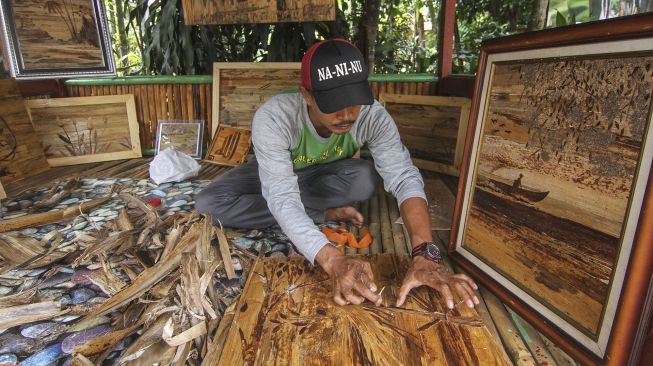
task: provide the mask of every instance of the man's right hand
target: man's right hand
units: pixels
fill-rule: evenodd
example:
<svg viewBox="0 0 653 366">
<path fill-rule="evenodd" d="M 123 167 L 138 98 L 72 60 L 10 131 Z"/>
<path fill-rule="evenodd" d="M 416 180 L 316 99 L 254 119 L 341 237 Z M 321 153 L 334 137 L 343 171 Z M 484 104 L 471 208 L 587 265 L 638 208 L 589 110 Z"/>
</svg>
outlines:
<svg viewBox="0 0 653 366">
<path fill-rule="evenodd" d="M 334 296 L 333 301 L 342 306 L 350 304 L 361 304 L 367 299 L 376 305 L 380 305 L 382 298 L 376 293 L 377 288 L 374 282 L 373 274 L 369 262 L 356 257 L 346 256 L 328 243 L 318 252 L 315 258 L 320 265 L 329 275 L 333 281 Z"/>
</svg>

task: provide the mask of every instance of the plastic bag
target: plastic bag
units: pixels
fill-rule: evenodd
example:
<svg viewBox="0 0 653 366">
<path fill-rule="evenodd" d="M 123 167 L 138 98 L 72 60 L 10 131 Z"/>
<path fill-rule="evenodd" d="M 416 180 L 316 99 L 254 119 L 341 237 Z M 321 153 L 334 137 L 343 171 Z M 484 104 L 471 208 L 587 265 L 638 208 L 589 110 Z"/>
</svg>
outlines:
<svg viewBox="0 0 653 366">
<path fill-rule="evenodd" d="M 149 169 L 150 177 L 156 184 L 160 184 L 168 182 L 180 182 L 197 175 L 200 169 L 200 165 L 190 156 L 182 152 L 169 148 L 168 148 L 156 155 L 150 164 Z"/>
</svg>

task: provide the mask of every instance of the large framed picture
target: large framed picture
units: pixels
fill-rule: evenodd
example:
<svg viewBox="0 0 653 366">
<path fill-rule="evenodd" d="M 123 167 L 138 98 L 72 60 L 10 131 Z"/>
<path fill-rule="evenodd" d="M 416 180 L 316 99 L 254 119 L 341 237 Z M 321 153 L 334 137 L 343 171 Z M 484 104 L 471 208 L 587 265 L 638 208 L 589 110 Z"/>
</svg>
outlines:
<svg viewBox="0 0 653 366">
<path fill-rule="evenodd" d="M 647 331 L 653 254 L 650 249 L 653 225 L 650 171 L 653 154 L 653 138 L 650 132 L 653 92 L 653 14 L 496 39 L 483 43 L 465 150 L 458 190 L 450 248 L 452 258 L 583 363 L 602 363 L 609 360 L 615 364 L 626 364 L 638 354 L 639 336 Z"/>
<path fill-rule="evenodd" d="M 33 79 L 115 75 L 115 71 L 103 2 L 99 0 L 75 0 L 53 1 L 31 0 L 7 0 L 1 2 L 0 11 L 2 25 L 3 45 L 12 76 L 18 79 Z"/>
</svg>

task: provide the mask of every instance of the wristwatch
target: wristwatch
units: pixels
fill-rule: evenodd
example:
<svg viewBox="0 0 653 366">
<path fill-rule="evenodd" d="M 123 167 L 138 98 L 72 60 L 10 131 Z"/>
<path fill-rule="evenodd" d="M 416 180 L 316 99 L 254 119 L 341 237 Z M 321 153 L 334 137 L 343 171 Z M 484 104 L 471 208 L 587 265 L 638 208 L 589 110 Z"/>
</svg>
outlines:
<svg viewBox="0 0 653 366">
<path fill-rule="evenodd" d="M 412 253 L 412 257 L 421 256 L 429 260 L 437 263 L 441 263 L 444 258 L 443 254 L 437 245 L 432 242 L 423 242 L 413 248 Z"/>
</svg>

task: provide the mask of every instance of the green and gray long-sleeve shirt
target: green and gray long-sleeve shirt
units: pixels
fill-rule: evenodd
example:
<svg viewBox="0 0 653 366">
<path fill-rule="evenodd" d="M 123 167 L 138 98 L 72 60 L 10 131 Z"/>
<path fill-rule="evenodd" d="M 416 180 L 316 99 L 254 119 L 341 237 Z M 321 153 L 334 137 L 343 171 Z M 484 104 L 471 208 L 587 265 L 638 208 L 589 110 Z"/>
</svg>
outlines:
<svg viewBox="0 0 653 366">
<path fill-rule="evenodd" d="M 306 213 L 300 198 L 299 188 L 294 170 L 313 165 L 351 157 L 361 145 L 367 144 L 374 160 L 375 168 L 382 178 L 385 190 L 392 193 L 398 200 L 399 206 L 405 200 L 412 197 L 426 198 L 423 187 L 423 180 L 417 168 L 412 164 L 408 150 L 402 144 L 394 121 L 387 111 L 377 102 L 370 106 L 362 106 L 359 116 L 348 133 L 344 135 L 333 135 L 328 138 L 319 136 L 309 118 L 306 103 L 301 93 L 277 95 L 262 105 L 255 114 L 252 126 L 252 136 L 255 154 L 258 162 L 262 193 L 267 202 L 269 209 L 284 232 L 306 258 L 313 263 L 317 253 L 329 241 Z"/>
</svg>

